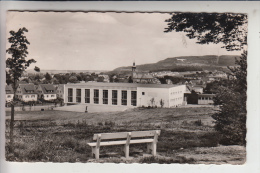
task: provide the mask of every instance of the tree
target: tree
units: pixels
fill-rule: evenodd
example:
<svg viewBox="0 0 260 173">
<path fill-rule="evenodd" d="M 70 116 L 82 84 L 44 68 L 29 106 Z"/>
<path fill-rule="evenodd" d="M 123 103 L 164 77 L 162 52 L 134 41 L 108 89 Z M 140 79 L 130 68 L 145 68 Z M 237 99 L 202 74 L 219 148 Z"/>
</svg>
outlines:
<svg viewBox="0 0 260 173">
<path fill-rule="evenodd" d="M 70 83 L 74 83 L 78 82 L 78 80 L 76 76 L 71 76 L 70 78 L 69 76 L 69 81 Z"/>
<path fill-rule="evenodd" d="M 247 89 L 247 53 L 246 49 L 247 41 L 247 14 L 219 13 L 174 13 L 171 18 L 166 20 L 168 26 L 165 31 L 166 32 L 176 31 L 177 32 L 187 32 L 186 36 L 192 39 L 196 38 L 198 44 L 204 44 L 215 43 L 213 44 L 224 43 L 223 47 L 229 51 L 244 50 L 244 51 L 240 59 L 236 61 L 236 67 L 230 68 L 229 66 L 230 74 L 234 77 L 224 85 L 220 85 L 213 89 L 217 96 L 214 99 L 214 105 L 220 105 L 220 111 L 216 113 L 212 116 L 215 121 L 215 128 L 222 135 L 222 139 L 220 142 L 223 144 L 246 144 L 245 135 L 246 137 L 246 103 L 247 97 L 246 93 Z"/>
<path fill-rule="evenodd" d="M 225 48 L 229 51 L 240 50 L 244 49 L 247 44 L 247 14 L 221 13 L 174 13 L 171 18 L 166 20 L 168 27 L 164 29 L 166 33 L 171 31 L 182 32 L 187 32 L 186 36 L 191 39 L 197 38 L 198 44 L 204 44 L 215 43 L 213 44 L 223 43 L 224 44 L 223 48 Z"/>
<path fill-rule="evenodd" d="M 12 56 L 6 59 L 6 83 L 11 85 L 13 89 L 14 93 L 13 101 L 11 104 L 11 110 L 10 131 L 10 152 L 13 152 L 13 144 L 14 138 L 13 140 L 14 119 L 14 111 L 15 113 L 14 107 L 17 101 L 16 96 L 15 98 L 17 88 L 18 86 L 18 82 L 20 79 L 23 73 L 32 63 L 36 63 L 37 62 L 33 59 L 26 60 L 25 58 L 27 57 L 28 53 L 27 49 L 29 48 L 26 46 L 30 44 L 26 37 L 25 35 L 24 37 L 24 33 L 29 31 L 27 29 L 23 27 L 24 28 L 20 28 L 17 32 L 13 31 L 9 31 L 10 35 L 12 36 L 8 38 L 9 43 L 11 44 L 10 48 L 9 48 L 5 51 Z M 40 71 L 40 69 L 39 68 L 35 66 L 34 70 L 36 71 Z"/>
<path fill-rule="evenodd" d="M 45 79 L 47 83 L 51 83 L 52 77 L 48 72 L 45 74 Z"/>
<path fill-rule="evenodd" d="M 235 77 L 233 80 L 230 80 L 227 86 L 220 86 L 214 99 L 214 105 L 220 105 L 220 111 L 212 116 L 216 123 L 215 127 L 222 135 L 222 139 L 221 144 L 246 144 L 246 117 L 247 111 L 246 107 L 247 93 L 247 83 L 246 79 L 247 75 L 247 63 L 246 59 L 247 55 L 246 50 L 242 55 L 241 59 L 236 61 L 237 67 L 230 68 L 231 75 Z"/>
<path fill-rule="evenodd" d="M 160 101 L 161 109 L 164 105 L 164 100 L 162 98 Z"/>
<path fill-rule="evenodd" d="M 133 80 L 131 75 L 128 79 L 128 83 L 133 83 Z"/>
<path fill-rule="evenodd" d="M 218 91 L 220 86 L 226 87 L 230 86 L 232 81 L 226 79 L 222 79 L 219 81 L 214 81 L 206 84 L 206 86 L 203 90 L 203 93 L 210 94 L 216 94 Z"/>
</svg>

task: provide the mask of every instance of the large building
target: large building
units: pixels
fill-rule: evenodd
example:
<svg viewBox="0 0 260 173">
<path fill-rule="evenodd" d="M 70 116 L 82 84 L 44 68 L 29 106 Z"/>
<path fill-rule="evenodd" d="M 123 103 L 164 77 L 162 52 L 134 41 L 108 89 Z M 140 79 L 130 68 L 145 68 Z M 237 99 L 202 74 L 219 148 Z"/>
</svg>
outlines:
<svg viewBox="0 0 260 173">
<path fill-rule="evenodd" d="M 95 105 L 111 106 L 115 105 L 119 106 L 132 107 L 146 107 L 150 106 L 165 107 L 176 107 L 185 104 L 183 101 L 184 99 L 184 94 L 186 91 L 186 85 L 178 85 L 156 84 L 151 84 L 129 83 L 109 83 L 89 82 L 86 83 L 68 84 L 64 85 L 64 103 L 67 104 Z"/>
</svg>

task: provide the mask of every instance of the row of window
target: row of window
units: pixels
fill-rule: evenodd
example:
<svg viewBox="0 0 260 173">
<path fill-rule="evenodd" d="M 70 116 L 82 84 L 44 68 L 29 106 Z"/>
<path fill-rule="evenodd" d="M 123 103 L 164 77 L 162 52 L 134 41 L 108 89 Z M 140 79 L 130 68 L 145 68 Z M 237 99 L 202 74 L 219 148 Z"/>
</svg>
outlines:
<svg viewBox="0 0 260 173">
<path fill-rule="evenodd" d="M 51 95 L 51 97 L 55 97 L 55 95 Z M 46 97 L 49 97 L 49 95 L 46 95 Z"/>
<path fill-rule="evenodd" d="M 170 100 L 172 101 L 182 100 L 184 98 L 181 97 L 172 99 Z"/>
<path fill-rule="evenodd" d="M 199 100 L 213 100 L 213 98 L 211 97 L 199 97 Z"/>
<path fill-rule="evenodd" d="M 35 95 L 31 95 L 32 96 L 30 97 L 30 95 L 26 95 L 25 94 L 25 98 L 30 98 L 35 98 Z"/>
<path fill-rule="evenodd" d="M 182 91 L 178 91 L 176 92 L 171 92 L 171 95 L 175 94 L 179 94 L 183 92 Z"/>
<path fill-rule="evenodd" d="M 118 105 L 118 91 L 116 90 L 112 90 L 112 105 Z M 100 103 L 99 90 L 100 89 L 94 89 L 94 96 L 93 98 L 94 104 L 98 104 Z M 127 105 L 127 92 L 128 91 L 124 90 L 120 92 L 122 92 L 121 99 L 121 105 Z M 131 91 L 131 105 L 136 106 L 136 101 L 137 95 L 136 91 Z M 108 90 L 103 90 L 103 94 L 102 103 L 104 104 L 108 104 Z M 85 89 L 85 103 L 90 103 L 90 89 Z M 76 89 L 76 101 L 77 103 L 81 103 L 81 89 Z M 68 90 L 68 102 L 73 102 L 73 90 L 74 89 L 70 88 Z"/>
</svg>

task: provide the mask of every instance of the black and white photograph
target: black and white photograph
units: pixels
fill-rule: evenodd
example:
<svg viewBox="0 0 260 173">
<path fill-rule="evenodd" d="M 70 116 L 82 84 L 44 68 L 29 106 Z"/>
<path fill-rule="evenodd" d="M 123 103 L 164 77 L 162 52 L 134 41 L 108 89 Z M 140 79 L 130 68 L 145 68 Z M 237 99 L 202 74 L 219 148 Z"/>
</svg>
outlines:
<svg viewBox="0 0 260 173">
<path fill-rule="evenodd" d="M 6 15 L 6 38 L 5 125 L 5 159 L 9 162 L 98 163 L 179 164 L 221 164 L 242 165 L 246 163 L 247 129 L 247 97 L 248 13 L 220 12 L 134 12 L 116 11 L 8 11 Z"/>
</svg>

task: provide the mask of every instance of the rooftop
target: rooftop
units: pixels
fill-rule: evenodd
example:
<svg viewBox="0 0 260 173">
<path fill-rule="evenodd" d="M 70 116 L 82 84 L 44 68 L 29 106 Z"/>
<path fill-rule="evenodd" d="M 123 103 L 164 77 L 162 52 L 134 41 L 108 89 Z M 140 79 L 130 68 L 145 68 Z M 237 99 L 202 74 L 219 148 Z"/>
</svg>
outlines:
<svg viewBox="0 0 260 173">
<path fill-rule="evenodd" d="M 19 85 L 23 94 L 31 93 L 32 94 L 37 94 L 35 90 L 34 84 L 21 84 Z"/>
<path fill-rule="evenodd" d="M 13 90 L 11 85 L 6 85 L 5 88 L 6 94 L 14 94 Z"/>
<path fill-rule="evenodd" d="M 55 87 L 51 84 L 40 84 L 40 85 L 42 89 L 44 94 L 52 94 L 52 93 L 56 94 Z"/>
<path fill-rule="evenodd" d="M 72 85 L 77 86 L 89 86 L 106 87 L 130 87 L 135 88 L 139 87 L 156 88 L 170 88 L 179 86 L 181 85 L 164 84 L 149 84 L 133 83 L 111 83 L 95 82 L 88 82 L 84 83 L 80 83 L 74 84 L 70 83 L 65 85 L 74 86 Z"/>
</svg>

